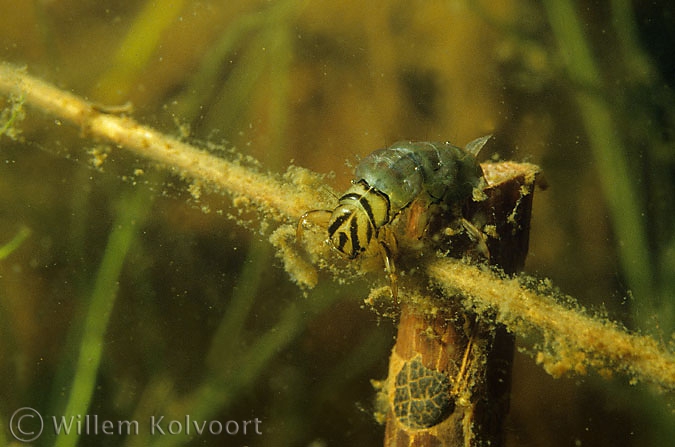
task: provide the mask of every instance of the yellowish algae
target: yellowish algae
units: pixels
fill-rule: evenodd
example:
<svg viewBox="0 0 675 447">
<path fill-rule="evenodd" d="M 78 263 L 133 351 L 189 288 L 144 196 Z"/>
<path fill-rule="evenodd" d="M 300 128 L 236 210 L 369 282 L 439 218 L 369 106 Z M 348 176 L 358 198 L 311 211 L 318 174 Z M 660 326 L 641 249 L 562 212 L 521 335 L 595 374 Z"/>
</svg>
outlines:
<svg viewBox="0 0 675 447">
<path fill-rule="evenodd" d="M 675 390 L 675 356 L 651 337 L 631 333 L 617 323 L 601 317 L 591 316 L 581 307 L 571 304 L 571 297 L 561 301 L 544 282 L 538 290 L 532 290 L 524 286 L 519 278 L 506 277 L 485 268 L 468 265 L 456 260 L 446 259 L 437 261 L 428 265 L 428 272 L 448 294 L 460 294 L 465 297 L 463 305 L 481 315 L 489 315 L 497 322 L 505 325 L 510 332 L 523 337 L 538 335 L 542 340 L 536 360 L 551 376 L 558 377 L 570 373 L 585 374 L 591 367 L 607 378 L 612 370 L 630 375 L 633 382 L 641 380 L 655 384 L 666 390 Z"/>
</svg>

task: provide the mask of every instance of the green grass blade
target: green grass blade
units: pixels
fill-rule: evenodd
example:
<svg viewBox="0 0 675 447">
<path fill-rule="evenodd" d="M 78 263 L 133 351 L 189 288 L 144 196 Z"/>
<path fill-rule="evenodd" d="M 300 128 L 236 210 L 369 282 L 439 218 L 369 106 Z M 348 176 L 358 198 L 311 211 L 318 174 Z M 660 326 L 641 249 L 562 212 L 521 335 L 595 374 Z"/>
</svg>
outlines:
<svg viewBox="0 0 675 447">
<path fill-rule="evenodd" d="M 66 419 L 87 413 L 93 394 L 104 344 L 104 337 L 116 298 L 119 279 L 126 256 L 129 251 L 138 227 L 147 206 L 147 194 L 139 192 L 129 199 L 125 200 L 109 237 L 104 255 L 96 276 L 90 303 L 85 319 L 73 381 L 65 410 L 63 414 Z M 74 447 L 80 438 L 76 432 L 68 435 L 62 434 L 58 436 L 55 445 L 57 447 Z"/>
</svg>

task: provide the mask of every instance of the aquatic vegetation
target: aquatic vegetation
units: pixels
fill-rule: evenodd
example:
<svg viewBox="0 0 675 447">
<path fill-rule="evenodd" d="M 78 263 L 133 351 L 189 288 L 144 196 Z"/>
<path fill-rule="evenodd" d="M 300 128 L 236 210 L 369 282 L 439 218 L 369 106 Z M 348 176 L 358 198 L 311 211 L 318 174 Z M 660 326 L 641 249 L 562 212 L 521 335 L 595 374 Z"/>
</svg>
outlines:
<svg viewBox="0 0 675 447">
<path fill-rule="evenodd" d="M 0 247 L 0 261 L 8 256 L 21 245 L 24 240 L 28 238 L 31 232 L 28 228 L 22 227 L 12 239 Z"/>
<path fill-rule="evenodd" d="M 2 246 L 24 225 L 31 228 L 31 237 L 2 247 L 13 252 L 1 260 L 0 367 L 8 382 L 2 391 L 0 442 L 10 442 L 6 423 L 14 406 L 26 398 L 55 413 L 88 407 L 110 418 L 144 418 L 161 411 L 168 417 L 234 417 L 249 420 L 260 407 L 278 445 L 378 444 L 383 432 L 372 429 L 369 379 L 384 377 L 393 324 L 404 327 L 401 304 L 458 324 L 458 355 L 442 369 L 421 360 L 426 371 L 440 371 L 453 385 L 441 415 L 461 413 L 477 383 L 489 333 L 505 326 L 519 337 L 512 404 L 510 442 L 595 444 L 616 437 L 618 444 L 652 445 L 672 439 L 673 259 L 672 92 L 667 60 L 671 38 L 659 27 L 669 15 L 657 3 L 637 4 L 621 0 L 578 10 L 570 1 L 529 3 L 442 2 L 399 4 L 260 2 L 177 2 L 162 10 L 145 1 L 94 7 L 88 2 L 18 2 L 2 17 L 3 58 L 17 65 L 3 68 L 0 183 Z M 487 133 L 496 134 L 480 158 L 524 160 L 540 163 L 551 188 L 535 195 L 528 273 L 535 277 L 551 277 L 564 293 L 542 280 L 435 257 L 435 251 L 400 247 L 400 303 L 391 300 L 380 258 L 344 260 L 325 243 L 326 231 L 308 227 L 299 246 L 294 233 L 298 216 L 310 209 L 334 209 L 350 178 L 359 156 L 401 140 L 464 142 Z M 92 310 L 93 291 L 114 247 L 108 243 L 127 214 L 123 199 L 149 193 L 132 245 L 116 254 L 123 262 L 111 301 L 112 315 Z M 396 398 L 395 379 L 414 358 L 401 353 L 379 388 L 388 409 Z M 125 437 L 126 445 L 198 443 L 183 434 L 167 440 L 144 435 Z M 81 349 L 87 320 L 95 322 L 100 351 Z M 433 342 L 442 326 L 421 322 L 420 336 Z M 478 221 L 491 241 L 504 230 Z M 514 194 L 523 206 L 533 197 L 528 187 Z M 95 360 L 82 376 L 80 352 Z M 474 320 L 478 338 L 464 350 Z M 267 436 L 249 444 L 269 445 Z M 448 239 L 459 227 L 447 226 Z M 350 421 L 351 431 L 335 421 Z"/>
<path fill-rule="evenodd" d="M 427 268 L 430 277 L 441 285 L 449 298 L 458 293 L 466 298 L 461 302 L 467 309 L 503 324 L 514 334 L 528 337 L 534 331 L 541 333 L 544 341 L 535 348 L 537 360 L 550 374 L 557 376 L 570 372 L 584 375 L 591 366 L 604 375 L 614 370 L 629 374 L 636 380 L 648 381 L 668 390 L 675 389 L 675 357 L 652 339 L 629 333 L 618 325 L 596 317 L 591 317 L 577 307 L 559 301 L 545 289 L 527 288 L 515 278 L 502 278 L 490 271 L 447 260 L 429 262 Z M 257 212 L 260 217 L 260 232 L 275 222 L 291 226 L 288 222 L 296 221 L 307 208 L 326 199 L 316 195 L 315 189 L 305 185 L 305 181 L 316 182 L 317 176 L 308 175 L 303 170 L 291 170 L 287 179 L 261 173 L 244 165 L 225 160 L 139 124 L 130 118 L 100 112 L 89 103 L 28 75 L 23 71 L 4 64 L 0 69 L 0 89 L 6 93 L 21 94 L 29 105 L 40 108 L 84 129 L 92 136 L 109 140 L 119 147 L 158 162 L 177 175 L 197 181 L 229 194 L 234 206 Z M 105 330 L 105 321 L 97 319 L 97 331 L 83 338 L 83 343 L 97 347 L 97 355 L 83 353 L 90 372 L 100 356 L 100 338 Z M 113 304 L 112 285 L 100 287 L 106 292 L 91 303 L 101 303 L 107 310 L 96 310 L 91 315 L 109 315 Z M 93 376 L 89 372 L 88 379 L 74 380 L 77 385 L 90 384 L 73 402 L 85 405 L 92 391 Z M 297 262 L 296 254 L 290 254 L 288 246 L 279 255 L 291 266 Z M 125 250 L 118 247 L 109 251 L 118 259 L 113 270 L 118 270 Z M 325 246 L 307 247 L 325 259 L 331 259 L 324 252 Z M 117 274 L 113 272 L 103 274 L 102 281 L 114 282 Z M 314 281 L 296 277 L 297 282 L 311 287 Z M 137 205 L 128 209 L 135 220 L 139 202 L 136 198 Z M 111 269 L 105 259 L 100 268 L 106 272 Z M 341 275 L 346 275 L 339 266 L 333 268 Z M 289 273 L 297 274 L 297 267 L 290 267 Z M 123 245 L 128 246 L 130 239 L 125 236 Z M 129 236 L 130 232 L 125 229 L 123 234 Z"/>
</svg>

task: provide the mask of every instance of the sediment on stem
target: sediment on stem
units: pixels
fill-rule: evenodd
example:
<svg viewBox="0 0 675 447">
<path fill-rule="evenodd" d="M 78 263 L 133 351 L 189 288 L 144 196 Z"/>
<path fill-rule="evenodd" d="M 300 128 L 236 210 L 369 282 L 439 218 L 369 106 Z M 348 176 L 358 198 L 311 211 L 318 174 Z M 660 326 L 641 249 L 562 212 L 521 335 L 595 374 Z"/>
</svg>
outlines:
<svg viewBox="0 0 675 447">
<path fill-rule="evenodd" d="M 657 385 L 664 391 L 675 391 L 675 356 L 651 337 L 630 333 L 618 323 L 596 316 L 592 316 L 568 296 L 563 303 L 551 290 L 550 284 L 532 279 L 527 282 L 540 284 L 539 291 L 523 284 L 523 278 L 505 276 L 491 270 L 448 259 L 435 261 L 426 267 L 430 277 L 441 285 L 447 294 L 460 294 L 465 297 L 463 306 L 481 315 L 488 315 L 516 335 L 529 338 L 533 335 L 541 341 L 533 348 L 537 363 L 555 378 L 567 374 L 585 374 L 592 368 L 605 377 L 616 371 L 631 376 L 631 382 L 643 381 Z"/>
<path fill-rule="evenodd" d="M 0 62 L 0 93 L 21 97 L 26 104 L 59 118 L 63 122 L 78 126 L 86 137 L 112 143 L 148 160 L 156 162 L 174 174 L 208 185 L 217 190 L 228 193 L 238 200 L 237 205 L 246 207 L 250 205 L 256 207 L 260 215 L 276 221 L 287 221 L 296 219 L 307 209 L 326 204 L 328 194 L 316 190 L 316 185 L 322 177 L 300 168 L 291 168 L 285 178 L 259 172 L 235 161 L 230 161 L 216 156 L 173 137 L 141 124 L 129 117 L 104 113 L 104 108 L 29 75 L 24 70 Z"/>
<path fill-rule="evenodd" d="M 265 225 L 274 222 L 292 225 L 301 214 L 310 209 L 331 208 L 336 200 L 319 175 L 298 167 L 292 168 L 283 176 L 266 174 L 236 162 L 224 159 L 139 123 L 131 118 L 103 113 L 104 109 L 28 74 L 26 70 L 0 62 L 0 94 L 20 99 L 23 104 L 55 117 L 61 122 L 77 126 L 87 138 L 108 142 L 148 160 L 181 177 L 203 184 L 232 196 L 234 206 L 255 210 Z M 569 346 L 577 347 L 583 355 L 594 360 L 581 364 L 627 372 L 636 379 L 659 384 L 665 390 L 675 390 L 675 360 L 673 354 L 652 338 L 630 334 L 619 326 L 570 309 L 545 293 L 529 290 L 515 280 L 506 280 L 490 271 L 462 264 L 457 261 L 444 260 L 428 263 L 427 274 L 449 294 L 462 290 L 472 297 L 463 306 L 481 312 L 490 309 L 500 318 L 507 318 L 506 325 L 515 335 L 529 335 L 533 330 L 547 335 L 547 340 L 558 341 L 577 335 L 574 344 L 551 343 L 539 358 L 547 368 L 560 374 L 580 368 L 561 368 L 562 363 L 551 369 L 550 359 L 568 358 Z M 316 283 L 311 270 L 331 268 L 343 278 L 363 274 L 354 268 L 348 268 L 321 243 L 304 244 L 312 259 L 318 259 L 316 263 L 303 261 L 291 234 L 285 234 L 286 251 L 279 254 L 285 260 L 291 253 L 305 278 L 297 281 L 307 287 Z M 578 322 L 596 323 L 593 337 L 570 333 Z M 623 340 L 618 355 L 609 356 L 602 344 L 608 337 Z M 536 315 L 548 315 L 548 321 L 569 321 L 569 326 L 551 325 Z M 465 275 L 473 277 L 477 282 L 467 285 Z M 503 290 L 507 290 L 511 300 L 503 300 Z M 498 169 L 509 169 L 507 164 L 499 163 Z"/>
</svg>

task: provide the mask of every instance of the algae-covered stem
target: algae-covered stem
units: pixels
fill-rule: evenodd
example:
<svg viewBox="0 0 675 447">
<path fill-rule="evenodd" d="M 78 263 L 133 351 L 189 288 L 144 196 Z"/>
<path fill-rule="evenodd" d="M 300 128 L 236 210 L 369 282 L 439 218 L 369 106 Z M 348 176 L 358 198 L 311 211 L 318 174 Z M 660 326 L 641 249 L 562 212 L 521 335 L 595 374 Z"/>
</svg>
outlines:
<svg viewBox="0 0 675 447">
<path fill-rule="evenodd" d="M 160 163 L 181 176 L 205 182 L 235 195 L 250 198 L 256 205 L 264 207 L 266 215 L 282 221 L 295 219 L 308 209 L 316 206 L 317 196 L 313 190 L 298 187 L 288 182 L 282 182 L 269 175 L 257 172 L 236 163 L 228 161 L 143 125 L 130 118 L 105 113 L 88 101 L 29 75 L 23 70 L 4 63 L 0 65 L 0 91 L 22 97 L 27 103 L 59 118 L 79 126 L 85 134 L 112 142 L 149 159 Z"/>
<path fill-rule="evenodd" d="M 537 352 L 536 360 L 552 377 L 559 377 L 570 373 L 586 374 L 592 367 L 607 376 L 616 371 L 626 374 L 635 380 L 654 383 L 664 390 L 675 391 L 675 355 L 666 352 L 654 338 L 629 333 L 617 323 L 589 315 L 575 305 L 565 306 L 545 294 L 524 288 L 518 278 L 506 278 L 496 274 L 480 270 L 458 261 L 448 259 L 435 261 L 426 267 L 429 276 L 443 286 L 447 294 L 458 293 L 465 297 L 464 307 L 471 308 L 480 314 L 489 315 L 502 324 L 511 332 L 524 336 L 534 334 L 543 340 L 543 349 Z"/>
<path fill-rule="evenodd" d="M 79 126 L 83 133 L 98 139 L 109 141 L 140 156 L 157 162 L 178 175 L 208 184 L 217 189 L 245 199 L 258 206 L 263 216 L 283 222 L 293 222 L 307 210 L 334 205 L 323 201 L 317 190 L 316 177 L 300 181 L 281 180 L 239 164 L 225 160 L 138 123 L 132 119 L 108 114 L 85 100 L 29 75 L 25 70 L 0 62 L 0 94 L 10 95 L 63 121 Z M 667 390 L 675 390 L 675 357 L 652 338 L 631 334 L 614 324 L 595 318 L 591 319 L 584 313 L 560 304 L 545 293 L 527 290 L 509 280 L 510 288 L 504 289 L 500 278 L 489 272 L 448 260 L 432 263 L 426 268 L 429 276 L 439 282 L 447 296 L 458 291 L 472 298 L 461 303 L 466 308 L 477 308 L 480 313 L 494 313 L 498 319 L 513 316 L 512 320 L 504 322 L 515 335 L 527 335 L 535 331 L 556 342 L 548 344 L 549 352 L 562 357 L 577 354 L 576 358 L 593 358 L 583 365 L 605 371 L 616 370 L 626 372 L 637 379 L 654 383 Z M 570 327 L 585 321 L 601 322 L 589 336 Z M 489 166 L 506 174 L 519 167 L 527 169 L 527 165 L 512 163 L 500 163 Z M 529 314 L 514 315 L 515 303 L 529 296 L 536 298 L 528 301 Z M 566 321 L 571 325 L 547 325 L 547 321 Z M 480 281 L 470 284 L 466 283 L 467 274 Z M 503 256 L 519 251 L 504 249 Z M 532 313 L 547 316 L 542 319 L 533 318 Z M 498 290 L 511 291 L 500 298 Z M 580 374 L 586 368 L 569 368 Z M 546 367 L 552 364 L 544 358 L 541 363 Z M 573 343 L 558 343 L 572 337 Z M 620 346 L 614 346 L 618 341 L 627 341 Z M 556 365 L 555 371 L 560 371 L 560 365 Z M 555 352 L 562 348 L 565 352 Z"/>
</svg>

